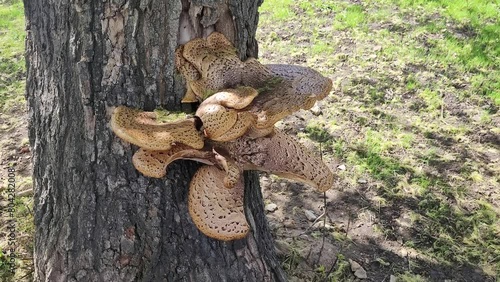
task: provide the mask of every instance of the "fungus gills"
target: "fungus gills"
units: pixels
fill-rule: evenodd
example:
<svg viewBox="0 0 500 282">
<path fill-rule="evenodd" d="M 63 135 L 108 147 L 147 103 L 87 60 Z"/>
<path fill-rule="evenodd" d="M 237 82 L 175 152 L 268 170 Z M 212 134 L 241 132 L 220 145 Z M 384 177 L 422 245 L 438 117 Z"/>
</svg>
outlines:
<svg viewBox="0 0 500 282">
<path fill-rule="evenodd" d="M 306 183 L 323 192 L 333 187 L 334 176 L 325 163 L 293 138 L 275 129 L 274 124 L 297 110 L 311 108 L 317 100 L 325 98 L 332 89 L 332 81 L 308 67 L 288 65 L 262 65 L 256 59 L 240 60 L 235 48 L 222 34 L 214 32 L 205 39 L 200 38 L 194 39 L 179 47 L 175 53 L 177 70 L 185 77 L 187 90 L 182 102 L 201 102 L 194 118 L 181 118 L 175 121 L 159 122 L 155 113 L 119 106 L 112 113 L 111 128 L 118 137 L 141 148 L 133 156 L 132 161 L 137 170 L 147 177 L 161 178 L 165 176 L 167 167 L 172 162 L 179 159 L 195 160 L 205 164 L 194 175 L 189 188 L 189 212 L 194 223 L 201 232 L 210 237 L 226 241 L 244 238 L 250 229 L 243 210 L 244 184 L 241 176 L 243 170 L 259 170 Z"/>
</svg>

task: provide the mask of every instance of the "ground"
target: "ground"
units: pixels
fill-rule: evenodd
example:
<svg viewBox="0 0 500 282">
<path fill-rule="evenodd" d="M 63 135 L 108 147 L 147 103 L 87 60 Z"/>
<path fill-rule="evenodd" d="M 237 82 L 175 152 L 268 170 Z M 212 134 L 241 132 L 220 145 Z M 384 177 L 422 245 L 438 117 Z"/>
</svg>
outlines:
<svg viewBox="0 0 500 282">
<path fill-rule="evenodd" d="M 261 10 L 258 38 L 261 62 L 298 64 L 315 68 L 334 80 L 334 89 L 330 96 L 309 111 L 301 111 L 280 123 L 278 127 L 297 136 L 308 147 L 319 154 L 338 176 L 334 188 L 323 195 L 304 185 L 265 175 L 261 179 L 269 220 L 283 265 L 293 281 L 358 281 L 351 268 L 350 260 L 357 262 L 367 273 L 367 281 L 446 281 L 495 281 L 500 279 L 500 116 L 498 109 L 500 102 L 500 7 L 497 1 L 476 0 L 396 1 L 392 0 L 346 1 L 265 0 Z M 7 206 L 7 169 L 15 166 L 17 188 L 16 209 L 19 268 L 14 281 L 28 280 L 31 270 L 32 234 L 31 162 L 27 136 L 26 110 L 23 96 L 24 78 L 22 6 L 18 0 L 0 1 L 0 182 L 2 186 L 0 205 Z M 4 212 L 1 218 L 0 247 L 5 252 L 7 245 L 5 224 L 10 217 Z M 7 258 L 0 255 L 0 281 L 9 278 Z M 313 218 L 324 215 L 315 223 Z"/>
</svg>

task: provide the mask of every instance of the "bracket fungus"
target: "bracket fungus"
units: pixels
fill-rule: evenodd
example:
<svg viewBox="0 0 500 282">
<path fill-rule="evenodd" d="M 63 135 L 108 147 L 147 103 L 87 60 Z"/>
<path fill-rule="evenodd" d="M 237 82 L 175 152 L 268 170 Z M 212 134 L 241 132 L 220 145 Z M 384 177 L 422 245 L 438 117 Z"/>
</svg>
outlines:
<svg viewBox="0 0 500 282">
<path fill-rule="evenodd" d="M 285 65 L 262 65 L 256 59 L 240 60 L 235 48 L 222 34 L 214 32 L 205 39 L 197 38 L 179 47 L 176 53 L 176 67 L 185 78 L 187 91 L 182 102 L 201 102 L 194 116 L 164 123 L 158 121 L 156 113 L 142 111 L 121 106 L 114 109 L 111 120 L 111 127 L 117 136 L 139 147 L 133 157 L 133 165 L 145 176 L 157 178 L 165 177 L 168 164 L 179 159 L 195 160 L 205 164 L 193 176 L 189 189 L 189 212 L 194 223 L 201 232 L 210 237 L 224 241 L 244 238 L 250 229 L 245 217 L 243 206 L 244 187 L 242 174 L 243 170 L 260 170 L 305 183 L 325 192 L 333 186 L 334 176 L 325 163 L 293 138 L 274 128 L 274 124 L 297 110 L 311 108 L 317 100 L 325 98 L 331 90 L 332 81 L 308 67 Z"/>
</svg>

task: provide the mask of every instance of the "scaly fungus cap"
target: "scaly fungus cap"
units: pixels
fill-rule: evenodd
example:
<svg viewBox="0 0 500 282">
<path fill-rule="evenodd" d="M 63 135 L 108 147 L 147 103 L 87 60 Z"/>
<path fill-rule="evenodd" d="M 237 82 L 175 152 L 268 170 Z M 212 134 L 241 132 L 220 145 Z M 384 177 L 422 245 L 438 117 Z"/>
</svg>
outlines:
<svg viewBox="0 0 500 282">
<path fill-rule="evenodd" d="M 145 149 L 152 150 L 169 150 L 174 144 L 181 143 L 196 149 L 203 149 L 204 143 L 201 134 L 196 128 L 194 118 L 181 120 L 168 123 L 157 123 L 155 112 L 145 112 L 135 109 L 122 106 L 116 108 L 113 112 L 111 120 L 111 127 L 114 133 L 121 138 L 126 141 Z"/>
<path fill-rule="evenodd" d="M 257 118 L 255 126 L 260 129 L 271 127 L 278 121 L 300 109 L 309 109 L 313 106 L 315 102 L 324 98 L 328 95 L 332 87 L 332 81 L 313 70 L 306 67 L 290 65 L 266 65 L 267 68 L 274 74 L 282 78 L 283 80 L 267 90 L 259 94 L 248 107 L 246 110 L 254 114 Z"/>
<path fill-rule="evenodd" d="M 258 170 L 265 171 L 280 176 L 308 184 L 322 192 L 326 191 L 333 187 L 334 175 L 322 160 L 316 156 L 292 137 L 287 135 L 275 129 L 275 132 L 265 137 L 254 139 L 247 136 L 244 136 L 232 142 L 218 143 L 214 145 L 219 147 L 230 154 L 230 156 L 246 170 Z"/>
<path fill-rule="evenodd" d="M 199 80 L 201 77 L 201 75 L 197 69 L 184 58 L 182 54 L 183 52 L 184 46 L 180 46 L 175 52 L 175 63 L 178 70 L 182 75 L 186 81 L 186 92 L 181 102 L 184 103 L 191 103 L 198 102 L 199 100 L 195 93 L 190 86 L 191 82 Z"/>
<path fill-rule="evenodd" d="M 177 68 L 186 79 L 188 92 L 183 100 L 185 102 L 195 101 L 192 95 L 196 96 L 196 100 L 201 101 L 207 96 L 224 88 L 234 88 L 241 85 L 250 86 L 257 89 L 267 81 L 274 76 L 271 72 L 256 60 L 250 57 L 247 61 L 241 61 L 238 56 L 236 49 L 221 33 L 214 32 L 205 39 L 199 38 L 194 39 L 179 47 L 176 52 L 176 64 Z M 200 78 L 192 74 L 193 68 L 198 71 Z"/>
<path fill-rule="evenodd" d="M 249 127 L 253 125 L 255 121 L 254 116 L 246 111 L 237 111 L 249 105 L 258 94 L 256 90 L 250 87 L 240 87 L 235 89 L 227 89 L 214 94 L 202 102 L 196 112 L 196 116 L 200 118 L 203 124 L 205 136 L 210 139 L 216 141 L 228 141 L 233 140 L 241 136 L 247 132 Z"/>
<path fill-rule="evenodd" d="M 195 174 L 190 185 L 188 204 L 189 212 L 194 223 L 201 232 L 212 238 L 225 241 L 240 239 L 244 238 L 247 234 L 249 230 L 249 226 L 246 220 L 243 207 L 244 185 L 241 177 L 231 190 L 224 187 L 223 179 L 226 173 L 216 167 L 212 166 L 202 166 Z"/>
<path fill-rule="evenodd" d="M 156 178 L 161 178 L 165 176 L 168 165 L 173 162 L 180 159 L 197 161 L 207 165 L 214 165 L 226 172 L 223 181 L 225 188 L 233 188 L 240 179 L 240 167 L 232 160 L 225 157 L 207 146 L 201 150 L 195 149 L 182 144 L 177 144 L 167 151 L 153 151 L 140 148 L 133 156 L 132 160 L 135 168 L 145 176 Z"/>
</svg>

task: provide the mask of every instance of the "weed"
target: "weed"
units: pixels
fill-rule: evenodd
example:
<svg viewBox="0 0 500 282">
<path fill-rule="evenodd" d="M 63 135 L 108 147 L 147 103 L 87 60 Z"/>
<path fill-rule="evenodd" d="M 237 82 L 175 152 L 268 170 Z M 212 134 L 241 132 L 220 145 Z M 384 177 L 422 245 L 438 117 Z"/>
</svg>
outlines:
<svg viewBox="0 0 500 282">
<path fill-rule="evenodd" d="M 336 267 L 328 277 L 329 281 L 353 281 L 354 279 L 351 274 L 350 264 L 349 263 L 346 259 L 344 255 L 339 253 L 337 256 Z"/>
<path fill-rule="evenodd" d="M 310 139 L 311 139 L 320 143 L 327 143 L 331 142 L 332 137 L 331 136 L 325 129 L 325 128 L 319 125 L 313 124 L 312 125 L 311 123 L 306 126 L 305 131 Z"/>
<path fill-rule="evenodd" d="M 302 259 L 297 249 L 292 247 L 290 250 L 290 252 L 285 258 L 282 262 L 282 265 L 285 271 L 292 273 L 297 267 L 300 262 L 301 258 Z"/>
</svg>

